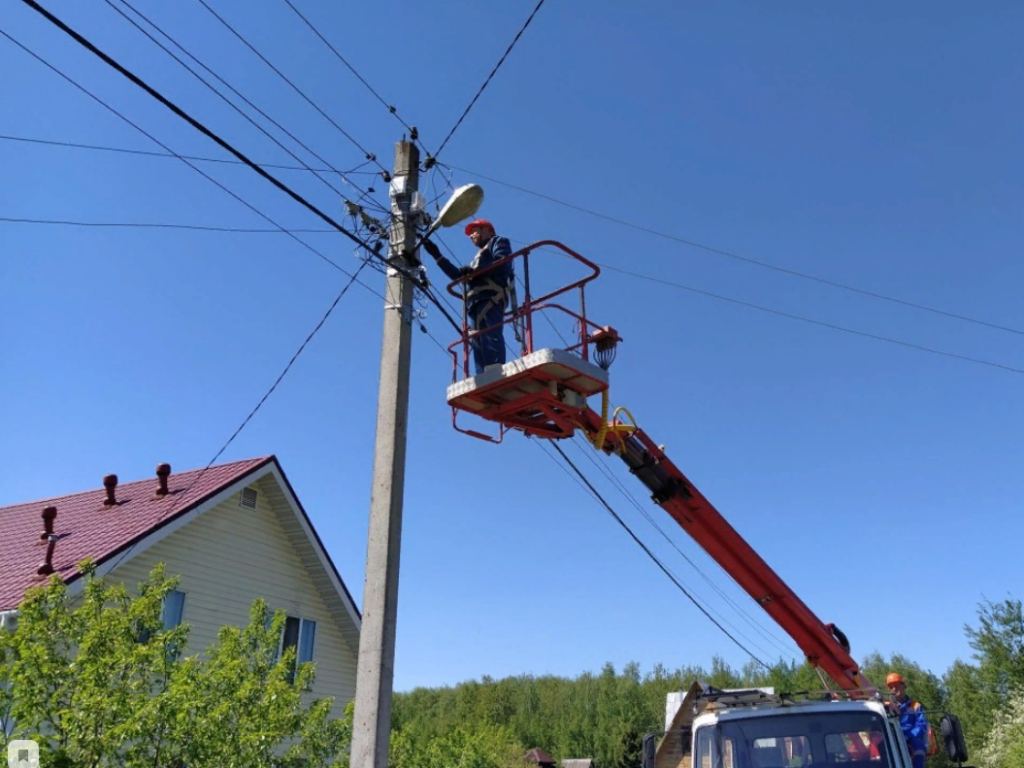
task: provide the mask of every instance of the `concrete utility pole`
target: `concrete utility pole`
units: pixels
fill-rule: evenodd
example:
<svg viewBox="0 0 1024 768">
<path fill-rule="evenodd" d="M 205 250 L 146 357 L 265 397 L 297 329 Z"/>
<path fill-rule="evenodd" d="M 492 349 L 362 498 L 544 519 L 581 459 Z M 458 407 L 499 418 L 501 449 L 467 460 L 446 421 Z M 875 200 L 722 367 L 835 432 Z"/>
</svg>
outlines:
<svg viewBox="0 0 1024 768">
<path fill-rule="evenodd" d="M 351 753 L 351 768 L 387 768 L 395 646 L 411 352 L 413 283 L 392 267 L 387 277 L 372 492 Z M 392 262 L 407 272 L 414 268 L 406 257 L 416 243 L 415 223 L 410 212 L 418 188 L 419 152 L 414 143 L 403 141 L 396 144 L 394 174 L 391 186 L 391 222 L 389 256 Z"/>
</svg>

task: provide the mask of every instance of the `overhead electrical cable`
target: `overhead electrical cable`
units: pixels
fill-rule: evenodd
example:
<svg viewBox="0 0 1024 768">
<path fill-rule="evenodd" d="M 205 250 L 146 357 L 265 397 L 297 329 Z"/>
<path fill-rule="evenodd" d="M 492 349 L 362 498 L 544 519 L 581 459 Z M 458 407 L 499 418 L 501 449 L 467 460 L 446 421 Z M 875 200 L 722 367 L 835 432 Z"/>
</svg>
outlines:
<svg viewBox="0 0 1024 768">
<path fill-rule="evenodd" d="M 204 0 L 197 0 L 202 6 L 269 67 L 287 84 L 333 126 L 337 130 L 364 154 L 366 159 L 376 164 L 384 172 L 388 171 L 378 161 L 375 154 L 369 152 L 350 134 L 279 69 L 272 63 L 253 45 L 227 21 L 221 16 Z"/>
<path fill-rule="evenodd" d="M 73 142 L 46 140 L 42 139 L 0 134 L 0 140 L 4 140 L 36 144 L 40 145 L 108 152 L 161 158 L 184 159 L 200 162 L 239 165 L 246 165 L 240 161 L 233 158 L 218 158 L 142 150 L 119 147 L 105 146 Z M 315 171 L 323 173 L 335 173 L 344 175 L 367 174 L 376 176 L 380 174 L 376 171 L 363 171 L 359 169 L 365 166 L 365 162 L 354 168 L 342 171 L 324 167 L 316 168 L 259 162 L 255 164 L 263 167 L 283 170 L 304 171 Z"/>
<path fill-rule="evenodd" d="M 630 276 L 661 283 L 685 291 L 813 325 L 928 353 L 1016 373 L 1024 373 L 1024 370 L 983 359 L 958 354 L 902 340 L 897 338 L 870 333 L 794 314 L 645 274 L 623 269 L 599 262 L 594 262 L 603 268 L 624 273 Z M 24 217 L 0 217 L 0 223 L 63 226 L 72 226 L 86 228 L 151 228 L 189 230 L 247 234 L 283 234 L 292 235 L 296 233 L 337 234 L 337 229 L 319 228 L 286 228 L 275 223 L 275 228 L 228 227 L 170 223 L 92 222 Z M 461 333 L 461 327 L 437 301 L 435 294 L 428 288 L 423 292 L 438 308 L 457 332 Z M 332 265 L 340 269 L 338 265 L 314 249 L 316 254 Z M 566 339 L 548 318 L 549 322 L 567 347 Z M 457 310 L 449 304 L 449 309 L 459 315 Z M 305 247 L 313 249 L 300 240 Z M 450 247 L 441 242 L 451 252 Z"/>
<path fill-rule="evenodd" d="M 462 123 L 515 46 L 546 0 L 539 0 L 535 7 L 506 50 L 487 77 L 443 141 L 434 156 L 427 159 L 427 168 L 434 163 L 456 131 Z"/>
<path fill-rule="evenodd" d="M 188 160 L 178 155 L 169 147 L 143 128 L 95 94 L 39 55 L 5 31 L 0 28 L 0 34 L 81 91 L 168 152 L 177 157 L 196 172 L 278 229 L 289 236 L 324 261 L 350 277 L 351 273 L 315 248 L 307 243 L 246 200 Z M 372 253 L 372 249 L 367 248 L 366 244 L 336 224 L 335 229 L 345 234 Z M 381 294 L 360 281 L 356 281 L 363 287 L 382 298 Z M 253 165 L 249 160 L 232 148 L 233 152 L 246 161 L 246 165 Z M 269 178 L 274 178 L 258 167 L 256 170 Z M 28 4 L 34 4 L 34 0 L 22 0 Z M 205 127 L 203 132 L 213 136 Z M 226 144 L 217 137 L 218 143 Z"/>
<path fill-rule="evenodd" d="M 142 222 L 138 223 L 128 222 L 91 222 L 74 220 L 15 217 L 0 216 L 0 223 L 64 226 L 87 228 L 144 229 L 161 229 L 229 233 L 264 234 L 290 234 L 295 233 L 338 234 L 334 228 L 305 228 L 235 227 L 212 225 L 202 225 Z"/>
<path fill-rule="evenodd" d="M 357 280 L 358 275 L 368 262 L 364 262 L 348 280 L 327 310 L 297 349 L 279 375 L 244 419 L 182 493 L 184 498 L 241 433 L 274 392 L 291 369 L 304 350 L 324 325 L 349 289 Z M 133 544 L 118 560 L 113 567 L 115 567 L 129 555 L 135 545 Z"/>
<path fill-rule="evenodd" d="M 136 75 L 131 72 L 43 7 L 35 0 L 20 0 L 35 10 L 81 45 L 91 52 L 173 112 L 295 200 L 343 234 L 372 253 L 373 249 L 368 244 L 356 237 L 344 227 L 264 169 L 260 167 L 222 138 L 161 94 Z M 171 151 L 168 147 L 164 146 L 166 150 Z"/>
<path fill-rule="evenodd" d="M 619 492 L 648 522 L 661 536 L 729 606 L 739 614 L 754 631 L 781 653 L 797 658 L 802 658 L 803 654 L 792 647 L 787 647 L 784 640 L 779 638 L 736 603 L 698 564 L 682 550 L 627 487 L 604 463 L 594 456 L 593 446 L 577 434 L 573 442 L 576 447 L 612 484 Z M 714 612 L 726 621 L 721 614 Z M 704 599 L 705 604 L 709 604 L 708 600 Z M 751 639 L 741 634 L 745 639 Z"/>
<path fill-rule="evenodd" d="M 319 173 L 315 171 L 300 157 L 230 99 L 186 62 L 157 39 L 111 0 L 104 0 L 108 5 L 192 75 L 201 83 L 292 158 L 301 164 L 323 183 L 344 200 L 350 200 L 345 194 Z M 228 86 L 238 96 L 261 115 L 314 155 L 322 162 L 326 162 L 322 157 L 316 155 L 277 122 L 232 87 Z M 184 51 L 182 47 L 139 12 L 125 0 L 119 0 Z M 205 68 L 208 72 L 213 72 L 192 55 L 187 54 L 195 61 Z M 349 179 L 344 180 L 355 187 Z M 359 192 L 364 191 L 356 187 Z"/>
<path fill-rule="evenodd" d="M 149 25 L 179 50 L 233 93 L 252 109 L 295 142 L 323 164 L 328 166 L 347 183 L 359 192 L 361 201 L 367 197 L 367 192 L 346 177 L 344 173 L 336 168 L 228 82 L 195 56 L 163 29 L 131 4 L 128 0 L 117 0 Z M 300 164 L 344 199 L 348 198 L 302 159 L 292 151 L 188 64 L 158 40 L 111 0 L 104 0 L 108 5 L 183 67 L 208 89 L 216 95 Z M 386 211 L 380 204 L 373 201 L 375 205 Z"/>
<path fill-rule="evenodd" d="M 593 262 L 600 267 L 633 277 L 659 283 L 695 294 L 818 326 L 845 333 L 888 343 L 928 353 L 1016 373 L 1024 373 L 1024 369 L 969 356 L 962 355 L 906 341 L 893 337 L 862 331 L 764 306 L 697 288 L 663 278 L 621 268 L 598 261 Z M 547 248 L 541 249 L 561 255 L 561 252 Z M 528 244 L 524 241 L 512 240 L 520 244 Z"/>
<path fill-rule="evenodd" d="M 334 55 L 371 93 L 410 133 L 410 137 L 414 133 L 419 133 L 399 113 L 396 107 L 385 100 L 373 87 L 348 61 L 338 50 L 317 28 L 290 0 L 283 0 L 289 7 L 329 49 Z M 426 149 L 417 136 L 416 143 L 429 155 Z"/>
<path fill-rule="evenodd" d="M 754 303 L 725 296 L 689 286 L 673 281 L 621 268 L 598 263 L 604 268 L 634 277 L 658 283 L 699 295 L 727 302 L 794 320 L 841 332 L 905 347 L 932 354 L 999 369 L 1018 374 L 1024 374 L 1024 369 L 969 356 L 942 350 L 878 334 L 857 330 L 775 309 Z"/>
<path fill-rule="evenodd" d="M 631 529 L 627 523 L 621 518 L 588 479 L 564 452 L 557 442 L 552 440 L 551 445 L 560 455 L 565 462 L 586 486 L 591 493 L 642 550 L 688 599 L 721 631 L 735 644 L 746 653 L 756 662 L 766 669 L 772 668 L 757 656 L 722 625 L 690 592 L 681 582 Z"/>
<path fill-rule="evenodd" d="M 585 214 L 707 252 L 835 288 L 969 323 L 1024 336 L 1024 330 L 949 311 L 831 280 L 703 244 L 587 208 L 467 169 L 447 163 L 443 163 L 447 167 L 568 208 Z"/>
<path fill-rule="evenodd" d="M 261 176 L 351 240 L 379 258 L 384 259 L 370 246 L 324 212 L 265 170 L 261 168 L 229 143 L 179 107 L 94 45 L 34 0 L 21 1 L 38 12 L 80 44 L 198 130 L 251 168 Z M 238 199 L 275 225 L 279 226 L 248 203 L 232 193 Z M 191 167 L 207 178 L 213 180 L 200 169 L 188 162 Z M 44 60 L 37 56 L 42 61 L 73 83 L 69 78 Z M 169 147 L 157 141 L 166 151 L 171 151 Z M 226 190 L 219 182 L 214 182 Z M 150 138 L 156 139 L 147 133 Z"/>
</svg>

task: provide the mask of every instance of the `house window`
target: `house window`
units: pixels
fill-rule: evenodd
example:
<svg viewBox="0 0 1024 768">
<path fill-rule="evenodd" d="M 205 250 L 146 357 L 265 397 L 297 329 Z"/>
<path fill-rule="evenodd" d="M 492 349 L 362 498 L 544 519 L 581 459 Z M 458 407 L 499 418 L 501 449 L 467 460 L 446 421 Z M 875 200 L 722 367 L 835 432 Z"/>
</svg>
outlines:
<svg viewBox="0 0 1024 768">
<path fill-rule="evenodd" d="M 285 622 L 281 648 L 282 652 L 291 647 L 296 647 L 296 658 L 299 664 L 312 661 L 314 648 L 316 625 L 316 621 L 288 616 Z"/>
<path fill-rule="evenodd" d="M 309 619 L 287 616 L 285 620 L 280 649 L 282 655 L 287 648 L 295 647 L 296 662 L 300 664 L 313 661 L 316 626 L 316 622 Z M 289 676 L 289 681 L 294 680 L 294 671 Z"/>
<path fill-rule="evenodd" d="M 162 619 L 164 630 L 172 629 L 180 625 L 182 620 L 185 597 L 185 593 L 177 590 L 172 590 L 165 596 L 162 611 Z"/>
<path fill-rule="evenodd" d="M 170 630 L 180 625 L 182 621 L 185 598 L 185 593 L 178 590 L 171 590 L 164 596 L 161 612 L 161 621 L 164 630 Z M 139 630 L 137 637 L 138 642 L 143 643 L 148 642 L 153 634 L 146 630 Z"/>
</svg>

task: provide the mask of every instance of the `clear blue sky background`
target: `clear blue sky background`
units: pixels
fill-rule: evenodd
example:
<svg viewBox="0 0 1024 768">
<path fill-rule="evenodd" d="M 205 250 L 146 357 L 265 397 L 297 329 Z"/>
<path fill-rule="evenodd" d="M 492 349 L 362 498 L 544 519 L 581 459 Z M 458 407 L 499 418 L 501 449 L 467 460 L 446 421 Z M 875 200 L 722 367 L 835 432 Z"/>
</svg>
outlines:
<svg viewBox="0 0 1024 768">
<path fill-rule="evenodd" d="M 443 154 L 450 163 L 709 245 L 830 279 L 1022 329 L 1024 146 L 1021 139 L 1024 11 L 1018 3 L 714 4 L 549 2 Z M 834 331 L 608 272 L 590 296 L 589 311 L 627 338 L 612 369 L 613 400 L 627 405 L 699 487 L 817 612 L 847 630 L 856 653 L 901 651 L 938 672 L 969 650 L 961 630 L 983 596 L 1021 595 L 1023 376 Z M 341 287 L 344 277 L 282 235 L 65 228 L 2 223 L 0 504 L 99 486 L 103 473 L 145 478 L 161 460 L 181 469 L 203 466 L 264 392 Z M 715 652 L 740 665 L 746 658 L 680 595 L 609 518 L 535 446 L 516 436 L 499 448 L 453 433 L 443 397 L 451 366 L 426 336 L 415 334 L 396 688 L 526 672 L 573 674 L 611 662 L 708 663 Z M 353 593 L 361 600 L 382 311 L 379 299 L 358 288 L 350 293 L 276 393 L 223 458 L 277 453 Z M 1024 368 L 1024 339 L 790 277 L 637 232 L 488 183 L 484 213 L 517 240 L 557 238 L 599 261 L 842 326 Z M 532 2 L 350 3 L 295 2 L 435 148 L 531 10 Z M 178 161 L 0 141 L 0 215 L 105 222 L 162 222 L 261 228 L 266 223 Z M 389 163 L 401 127 L 279 0 L 214 0 L 214 5 L 344 127 Z M 359 153 L 192 0 L 137 6 L 339 168 L 361 163 Z M 0 134 L 152 150 L 158 147 L 0 38 Z M 291 161 L 99 0 L 49 0 L 51 9 L 248 153 L 265 162 Z M 222 152 L 25 7 L 11 0 L 0 15 L 0 25 L 180 152 L 224 157 Z M 246 169 L 208 164 L 203 168 L 289 227 L 319 227 L 320 222 Z M 738 627 L 745 625 L 603 478 L 599 485 L 623 515 L 682 578 Z M 741 595 L 662 512 L 650 506 L 680 547 L 737 600 Z M 336 214 L 341 201 L 307 173 L 281 172 L 286 180 Z M 347 267 L 357 263 L 347 242 L 333 234 L 309 239 Z M 433 311 L 426 325 L 447 343 L 451 332 Z M 446 239 L 467 259 L 470 243 L 454 233 Z M 634 479 L 610 465 L 643 501 Z"/>
</svg>

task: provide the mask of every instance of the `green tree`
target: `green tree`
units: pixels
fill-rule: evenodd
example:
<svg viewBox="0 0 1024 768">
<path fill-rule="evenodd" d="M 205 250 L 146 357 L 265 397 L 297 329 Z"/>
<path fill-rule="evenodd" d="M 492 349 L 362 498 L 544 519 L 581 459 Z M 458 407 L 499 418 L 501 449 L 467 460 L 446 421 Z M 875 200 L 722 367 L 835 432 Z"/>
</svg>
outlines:
<svg viewBox="0 0 1024 768">
<path fill-rule="evenodd" d="M 5 750 L 8 739 L 29 738 L 39 742 L 43 765 L 91 768 L 123 767 L 260 768 L 327 765 L 344 748 L 351 732 L 347 721 L 330 718 L 330 699 L 302 702 L 313 681 L 313 665 L 295 666 L 293 649 L 277 659 L 278 640 L 285 618 L 280 613 L 270 622 L 263 601 L 253 604 L 248 628 L 223 627 L 215 645 L 202 655 L 187 655 L 188 626 L 164 630 L 161 619 L 162 600 L 177 584 L 157 567 L 132 597 L 123 585 L 106 583 L 88 562 L 82 565 L 84 588 L 81 600 L 74 600 L 59 577 L 30 592 L 22 604 L 16 631 L 0 634 L 0 715 L 4 720 L 0 746 Z"/>
<path fill-rule="evenodd" d="M 964 630 L 974 652 L 974 665 L 958 659 L 946 673 L 944 680 L 947 696 L 946 701 L 948 709 L 961 717 L 970 752 L 977 752 L 985 742 L 999 713 L 1010 707 L 1013 691 L 1024 688 L 1024 613 L 1021 601 L 1009 598 L 997 604 L 987 600 L 978 606 L 978 626 L 965 625 Z"/>
<path fill-rule="evenodd" d="M 995 716 L 989 733 L 982 748 L 978 754 L 978 761 L 981 768 L 1018 768 L 1024 764 L 1024 689 L 1018 689 L 1010 698 L 1007 706 Z"/>
<path fill-rule="evenodd" d="M 459 726 L 446 733 L 417 739 L 402 731 L 396 731 L 391 736 L 389 762 L 392 768 L 520 768 L 527 748 L 517 741 L 508 727 L 482 724 L 472 727 Z"/>
</svg>

